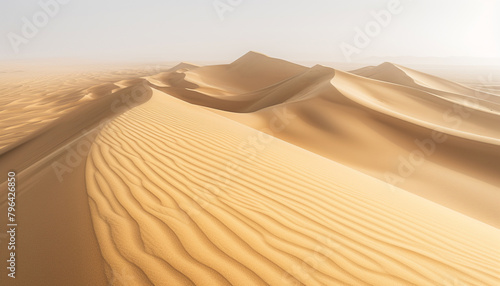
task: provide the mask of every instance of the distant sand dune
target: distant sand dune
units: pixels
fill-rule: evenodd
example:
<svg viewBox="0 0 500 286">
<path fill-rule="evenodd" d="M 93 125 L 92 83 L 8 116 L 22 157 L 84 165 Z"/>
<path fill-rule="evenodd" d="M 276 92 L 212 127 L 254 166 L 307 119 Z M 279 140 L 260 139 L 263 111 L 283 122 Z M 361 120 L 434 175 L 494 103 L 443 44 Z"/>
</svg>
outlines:
<svg viewBox="0 0 500 286">
<path fill-rule="evenodd" d="M 444 97 L 458 103 L 467 105 L 470 108 L 480 109 L 484 111 L 493 111 L 500 114 L 500 97 L 496 95 L 477 89 L 473 89 L 464 85 L 450 81 L 395 64 L 389 63 L 384 63 L 375 67 L 367 67 L 357 70 L 351 72 L 365 77 L 407 86 L 430 92 Z"/>
<path fill-rule="evenodd" d="M 199 67 L 187 66 L 182 65 L 178 68 L 169 72 L 148 78 L 154 87 L 171 95 L 192 103 L 205 106 L 228 111 L 246 112 L 255 110 L 255 105 L 273 90 L 272 86 L 309 71 L 306 67 L 285 61 L 268 57 L 254 52 L 250 52 L 230 64 L 223 65 Z M 264 88 L 264 92 L 259 91 Z"/>
<path fill-rule="evenodd" d="M 49 67 L 39 70 L 41 68 L 29 68 L 21 66 L 19 71 L 11 73 L 2 74 L 2 82 L 0 86 L 0 131 L 0 155 L 27 140 L 28 137 L 40 130 L 61 116 L 72 112 L 86 104 L 90 100 L 97 99 L 116 91 L 121 88 L 135 84 L 144 79 L 136 79 L 140 76 L 148 76 L 151 71 L 134 68 L 120 70 L 116 71 L 97 68 L 81 71 L 76 71 L 71 68 L 57 69 Z M 133 77 L 132 82 L 127 82 L 127 77 Z"/>
<path fill-rule="evenodd" d="M 108 265 L 107 274 L 114 285 L 184 285 L 188 284 L 211 285 L 260 285 L 321 284 L 388 285 L 495 285 L 500 283 L 498 242 L 500 238 L 500 231 L 399 189 L 393 190 L 386 184 L 289 144 L 173 98 L 155 90 L 152 99 L 117 118 L 98 137 L 88 158 L 86 177 L 93 222 L 102 253 Z M 251 138 L 261 138 L 257 145 L 248 143 Z"/>
</svg>

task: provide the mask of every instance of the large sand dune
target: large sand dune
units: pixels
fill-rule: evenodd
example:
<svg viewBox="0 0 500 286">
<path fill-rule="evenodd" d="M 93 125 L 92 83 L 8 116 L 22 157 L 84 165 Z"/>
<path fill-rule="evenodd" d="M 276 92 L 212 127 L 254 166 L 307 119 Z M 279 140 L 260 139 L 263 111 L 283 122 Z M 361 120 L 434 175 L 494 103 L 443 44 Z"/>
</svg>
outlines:
<svg viewBox="0 0 500 286">
<path fill-rule="evenodd" d="M 452 285 L 456 283 L 493 285 L 500 282 L 498 270 L 500 254 L 496 246 L 500 238 L 498 230 L 399 189 L 393 190 L 386 184 L 292 145 L 190 105 L 156 91 L 150 101 L 120 116 L 101 133 L 92 149 L 87 166 L 87 184 L 94 226 L 103 255 L 109 268 L 107 273 L 117 285 L 225 285 L 351 284 L 356 285 Z M 250 137 L 259 142 L 252 146 Z"/>
<path fill-rule="evenodd" d="M 9 80 L 1 85 L 0 136 L 1 173 L 16 169 L 19 180 L 19 216 L 25 219 L 20 237 L 19 265 L 24 265 L 15 285 L 29 285 L 33 280 L 44 285 L 433 285 L 500 285 L 500 176 L 500 96 L 488 92 L 495 84 L 471 87 L 391 63 L 347 72 L 319 65 L 310 68 L 250 51 L 232 63 L 212 66 L 183 63 L 154 72 L 136 70 L 41 73 L 9 75 Z M 54 170 L 54 163 L 65 163 L 82 144 L 88 147 L 62 179 Z M 0 213 L 6 213 L 6 182 L 0 182 Z M 52 263 L 43 263 L 50 253 Z M 6 218 L 2 215 L 0 223 L 5 226 Z M 6 247 L 0 249 L 3 258 Z"/>
</svg>

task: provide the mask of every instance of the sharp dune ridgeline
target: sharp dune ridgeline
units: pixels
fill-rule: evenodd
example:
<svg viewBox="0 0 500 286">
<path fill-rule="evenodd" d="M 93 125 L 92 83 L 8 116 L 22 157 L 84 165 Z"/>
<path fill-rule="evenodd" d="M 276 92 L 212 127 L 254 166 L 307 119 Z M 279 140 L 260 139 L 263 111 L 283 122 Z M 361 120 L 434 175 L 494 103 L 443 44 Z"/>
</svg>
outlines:
<svg viewBox="0 0 500 286">
<path fill-rule="evenodd" d="M 2 173 L 15 169 L 19 182 L 18 215 L 26 221 L 19 239 L 19 264 L 24 266 L 15 285 L 27 285 L 36 279 L 42 285 L 500 285 L 500 175 L 500 97 L 482 88 L 457 83 L 396 64 L 385 63 L 348 72 L 320 65 L 307 67 L 251 51 L 230 64 L 204 66 L 184 62 L 154 72 L 137 69 L 47 74 L 35 80 L 31 74 L 18 73 L 2 86 L 0 155 Z M 8 208 L 5 192 L 0 203 L 0 212 Z M 52 265 L 42 263 L 49 252 L 53 254 Z"/>
</svg>

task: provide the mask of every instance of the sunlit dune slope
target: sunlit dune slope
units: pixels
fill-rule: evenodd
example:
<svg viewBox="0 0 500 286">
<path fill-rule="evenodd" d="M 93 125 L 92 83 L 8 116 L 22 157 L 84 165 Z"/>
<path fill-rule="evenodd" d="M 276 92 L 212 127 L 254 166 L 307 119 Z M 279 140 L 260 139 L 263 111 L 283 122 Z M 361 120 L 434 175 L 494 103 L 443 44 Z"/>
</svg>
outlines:
<svg viewBox="0 0 500 286">
<path fill-rule="evenodd" d="M 107 273 L 112 285 L 248 285 L 287 285 L 296 284 L 319 285 L 450 285 L 461 283 L 468 285 L 495 285 L 500 283 L 499 230 L 377 180 L 327 159 L 203 109 L 171 97 L 156 90 L 150 101 L 123 114 L 106 127 L 96 139 L 87 162 L 86 178 L 93 223 L 103 256 L 108 266 Z"/>
</svg>

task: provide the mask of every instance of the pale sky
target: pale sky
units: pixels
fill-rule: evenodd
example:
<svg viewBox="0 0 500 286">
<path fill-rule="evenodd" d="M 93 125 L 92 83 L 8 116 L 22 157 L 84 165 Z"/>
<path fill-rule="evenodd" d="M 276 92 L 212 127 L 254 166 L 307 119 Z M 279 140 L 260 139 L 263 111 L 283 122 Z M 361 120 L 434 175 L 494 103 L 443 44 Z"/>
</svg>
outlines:
<svg viewBox="0 0 500 286">
<path fill-rule="evenodd" d="M 492 0 L 343 0 L 176 0 L 58 0 L 67 4 L 60 4 L 54 0 L 0 0 L 0 7 L 0 59 L 64 58 L 190 61 L 223 61 L 232 60 L 250 50 L 289 60 L 343 62 L 373 57 L 400 56 L 423 57 L 485 57 L 500 58 L 500 1 Z M 356 46 L 355 37 L 360 38 L 359 30 L 366 34 L 367 29 L 373 34 Z M 351 53 L 347 57 L 342 48 L 349 47 Z M 52 3 L 45 10 L 39 3 Z M 377 20 L 373 13 L 385 16 Z M 398 8 L 388 9 L 388 4 Z M 213 7 L 218 4 L 219 12 Z"/>
</svg>

